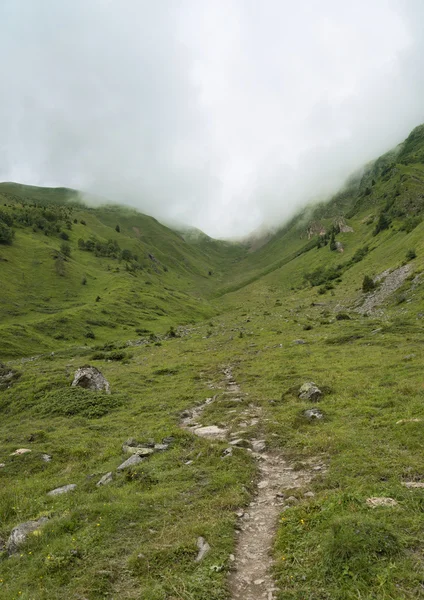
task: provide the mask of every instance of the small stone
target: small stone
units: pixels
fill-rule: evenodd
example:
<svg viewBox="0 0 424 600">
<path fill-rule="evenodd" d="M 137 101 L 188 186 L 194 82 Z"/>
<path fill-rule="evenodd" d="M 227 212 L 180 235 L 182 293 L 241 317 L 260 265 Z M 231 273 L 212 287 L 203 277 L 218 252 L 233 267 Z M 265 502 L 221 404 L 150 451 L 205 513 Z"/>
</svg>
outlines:
<svg viewBox="0 0 424 600">
<path fill-rule="evenodd" d="M 52 460 L 52 456 L 47 454 L 43 454 L 42 453 L 41 458 L 44 462 L 50 462 Z"/>
<path fill-rule="evenodd" d="M 3 468 L 7 465 L 5 463 L 0 463 L 0 468 Z"/>
<path fill-rule="evenodd" d="M 32 452 L 32 450 L 31 449 L 21 448 L 14 451 L 14 452 L 9 455 L 12 456 L 19 456 L 28 453 Z"/>
<path fill-rule="evenodd" d="M 169 436 L 162 439 L 162 441 L 163 444 L 168 444 L 168 445 L 175 441 L 175 437 L 173 436 Z"/>
<path fill-rule="evenodd" d="M 318 388 L 314 382 L 306 382 L 300 387 L 299 392 L 299 399 L 306 400 L 317 401 L 321 398 L 322 394 L 321 390 Z"/>
<path fill-rule="evenodd" d="M 266 442 L 263 440 L 254 440 L 251 445 L 254 452 L 259 452 L 257 453 L 264 452 L 266 448 Z"/>
<path fill-rule="evenodd" d="M 191 465 L 193 462 L 193 460 L 189 460 L 184 463 L 186 465 Z"/>
<path fill-rule="evenodd" d="M 280 491 L 281 492 L 277 492 L 276 497 L 280 498 L 284 498 L 285 496 L 285 494 L 284 493 Z"/>
<path fill-rule="evenodd" d="M 310 491 L 309 491 L 304 494 L 305 499 L 306 498 L 314 498 L 315 496 L 314 492 Z"/>
<path fill-rule="evenodd" d="M 124 453 L 136 455 L 145 457 L 150 455 L 154 453 L 154 448 L 129 446 L 123 445 L 122 449 Z"/>
<path fill-rule="evenodd" d="M 257 585 L 262 585 L 264 583 L 264 579 L 256 579 L 255 581 L 254 579 L 254 584 Z"/>
<path fill-rule="evenodd" d="M 117 467 L 117 471 L 121 471 L 136 465 L 142 462 L 143 458 L 137 454 L 133 454 L 133 455 Z"/>
<path fill-rule="evenodd" d="M 421 482 L 411 481 L 409 482 L 402 482 L 402 485 L 408 488 L 409 489 L 413 489 L 424 488 L 424 482 Z"/>
<path fill-rule="evenodd" d="M 297 498 L 293 496 L 290 496 L 286 499 L 286 503 L 291 504 L 298 504 L 298 502 L 299 502 Z"/>
<path fill-rule="evenodd" d="M 197 540 L 197 546 L 199 550 L 198 554 L 195 560 L 195 562 L 199 562 L 203 560 L 203 559 L 210 550 L 210 546 L 203 537 L 199 537 Z"/>
<path fill-rule="evenodd" d="M 26 539 L 29 534 L 34 532 L 37 530 L 48 521 L 48 517 L 41 517 L 40 519 L 32 521 L 25 522 L 20 524 L 13 529 L 6 544 L 6 548 L 9 555 L 10 555 L 18 551 L 19 547 L 24 543 Z"/>
<path fill-rule="evenodd" d="M 303 339 L 296 339 L 295 341 L 294 339 L 292 343 L 298 345 L 302 345 L 306 343 Z"/>
<path fill-rule="evenodd" d="M 320 420 L 324 418 L 324 414 L 318 409 L 314 408 L 313 409 L 309 409 L 305 411 L 303 413 L 305 417 L 306 418 L 311 421 L 316 420 Z"/>
<path fill-rule="evenodd" d="M 226 448 L 222 453 L 221 458 L 231 457 L 233 453 L 233 449 L 230 447 L 228 448 Z"/>
<path fill-rule="evenodd" d="M 249 446 L 249 441 L 241 438 L 240 438 L 230 441 L 230 445 L 234 446 L 239 447 L 245 448 Z"/>
<path fill-rule="evenodd" d="M 133 447 L 137 446 L 138 442 L 137 441 L 134 437 L 130 437 L 124 444 L 126 446 Z"/>
<path fill-rule="evenodd" d="M 165 444 L 161 443 L 163 444 L 155 444 L 154 446 L 154 450 L 159 452 L 167 450 L 169 448 L 169 444 Z"/>
<path fill-rule="evenodd" d="M 269 481 L 265 480 L 259 482 L 257 487 L 259 488 L 257 489 L 263 489 L 269 486 Z"/>
<path fill-rule="evenodd" d="M 382 506 L 383 507 L 393 507 L 398 505 L 398 502 L 392 498 L 388 497 L 371 497 L 366 500 L 367 505 L 370 507 L 374 508 Z"/>
<path fill-rule="evenodd" d="M 235 557 L 234 554 L 230 554 L 229 556 L 229 560 L 230 562 L 234 562 L 235 561 Z"/>
<path fill-rule="evenodd" d="M 113 477 L 112 472 L 108 472 L 97 482 L 96 486 L 99 487 L 109 484 L 111 482 L 112 482 Z"/>
<path fill-rule="evenodd" d="M 76 489 L 76 484 L 70 484 L 54 489 L 47 493 L 47 495 L 51 496 L 55 496 L 67 493 Z"/>
<path fill-rule="evenodd" d="M 239 518 L 242 518 L 245 514 L 244 510 L 242 509 L 235 511 L 235 515 Z"/>
<path fill-rule="evenodd" d="M 225 439 L 227 433 L 227 429 L 224 429 L 214 425 L 210 426 L 200 427 L 194 429 L 194 432 L 197 436 L 202 437 L 209 439 L 214 439 L 221 440 Z"/>
</svg>

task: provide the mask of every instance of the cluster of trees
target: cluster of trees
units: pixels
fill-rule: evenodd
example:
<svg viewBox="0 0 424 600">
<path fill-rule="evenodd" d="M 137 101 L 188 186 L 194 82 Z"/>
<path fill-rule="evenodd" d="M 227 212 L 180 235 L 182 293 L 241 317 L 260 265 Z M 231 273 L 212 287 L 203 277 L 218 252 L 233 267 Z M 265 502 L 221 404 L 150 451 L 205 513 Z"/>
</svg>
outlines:
<svg viewBox="0 0 424 600">
<path fill-rule="evenodd" d="M 320 235 L 316 245 L 318 249 L 325 246 L 330 245 L 330 250 L 334 252 L 337 248 L 335 236 L 340 233 L 340 227 L 337 225 L 333 225 L 330 230 L 325 233 L 324 235 Z"/>
<path fill-rule="evenodd" d="M 7 244 L 11 244 L 14 236 L 13 226 L 27 227 L 31 227 L 34 232 L 41 231 L 47 236 L 52 235 L 58 236 L 65 240 L 70 239 L 65 230 L 72 230 L 72 223 L 70 217 L 71 209 L 63 207 L 48 206 L 43 206 L 23 204 L 23 205 L 15 205 L 9 210 L 0 210 L 0 243 Z"/>
<path fill-rule="evenodd" d="M 105 257 L 122 260 L 126 262 L 134 261 L 138 263 L 138 256 L 127 249 L 121 249 L 117 241 L 110 239 L 105 242 L 91 238 L 85 241 L 81 237 L 78 241 L 78 248 L 85 251 L 92 252 L 97 256 L 101 257 Z"/>
</svg>

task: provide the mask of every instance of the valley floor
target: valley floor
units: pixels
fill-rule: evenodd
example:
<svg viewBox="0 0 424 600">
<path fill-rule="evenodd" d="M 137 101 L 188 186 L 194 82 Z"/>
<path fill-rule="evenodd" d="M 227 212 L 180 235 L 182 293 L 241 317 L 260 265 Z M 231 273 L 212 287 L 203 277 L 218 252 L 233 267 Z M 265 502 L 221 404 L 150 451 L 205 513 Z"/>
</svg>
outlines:
<svg viewBox="0 0 424 600">
<path fill-rule="evenodd" d="M 424 336 L 420 287 L 406 289 L 409 301 L 367 317 L 348 309 L 350 319 L 336 320 L 340 300 L 329 295 L 313 297 L 310 290 L 287 293 L 283 298 L 273 282 L 228 295 L 223 313 L 204 323 L 178 328 L 179 335 L 141 339 L 134 345 L 76 348 L 7 363 L 6 372 L 15 374 L 0 393 L 1 424 L 0 429 L 0 539 L 4 545 L 0 560 L 0 598 L 33 600 L 62 599 L 202 600 L 277 599 L 339 600 L 420 598 L 424 593 L 424 538 L 422 436 L 424 420 L 422 370 Z M 75 370 L 85 364 L 96 366 L 110 382 L 110 395 L 70 388 Z M 13 553 L 6 545 L 12 529 L 21 523 L 47 517 Z M 144 449 L 143 459 L 129 468 L 117 469 L 137 444 Z M 313 381 L 323 394 L 310 400 L 299 398 L 299 387 Z M 69 483 L 77 486 L 72 491 L 54 496 L 47 493 Z M 109 472 L 107 485 L 95 485 Z"/>
</svg>

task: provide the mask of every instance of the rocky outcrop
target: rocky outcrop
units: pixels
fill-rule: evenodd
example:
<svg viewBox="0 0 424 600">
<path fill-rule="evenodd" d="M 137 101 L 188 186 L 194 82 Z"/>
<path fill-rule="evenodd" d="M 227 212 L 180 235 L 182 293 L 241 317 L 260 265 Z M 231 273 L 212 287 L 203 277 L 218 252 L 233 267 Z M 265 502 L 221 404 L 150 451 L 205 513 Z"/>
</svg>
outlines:
<svg viewBox="0 0 424 600">
<path fill-rule="evenodd" d="M 97 368 L 89 366 L 85 366 L 78 369 L 75 373 L 73 381 L 71 385 L 74 387 L 80 387 L 91 390 L 96 391 L 105 391 L 110 394 L 110 387 L 109 383 L 99 370 Z"/>
<path fill-rule="evenodd" d="M 9 555 L 13 554 L 18 551 L 19 547 L 25 542 L 28 535 L 36 531 L 48 521 L 48 517 L 41 517 L 40 519 L 26 522 L 20 524 L 15 527 L 12 531 L 6 544 L 6 549 Z"/>
</svg>

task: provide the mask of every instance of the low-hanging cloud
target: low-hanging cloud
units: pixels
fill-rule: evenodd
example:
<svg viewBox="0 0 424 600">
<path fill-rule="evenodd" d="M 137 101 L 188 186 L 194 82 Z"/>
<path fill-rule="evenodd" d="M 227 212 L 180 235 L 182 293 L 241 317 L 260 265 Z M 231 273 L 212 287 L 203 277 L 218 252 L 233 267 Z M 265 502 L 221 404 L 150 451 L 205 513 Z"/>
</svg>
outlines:
<svg viewBox="0 0 424 600">
<path fill-rule="evenodd" d="M 158 0 L 75 0 L 71 3 L 48 0 L 3 0 L 0 6 L 1 93 L 0 98 L 0 179 L 43 185 L 64 185 L 132 205 L 163 220 L 187 222 L 219 237 L 245 234 L 263 224 L 275 227 L 308 201 L 325 198 L 337 189 L 352 171 L 401 141 L 415 125 L 424 120 L 424 42 L 420 31 L 424 18 L 424 7 L 419 0 L 359 0 L 351 6 L 336 0 L 301 0 L 295 4 L 287 0 Z"/>
</svg>

